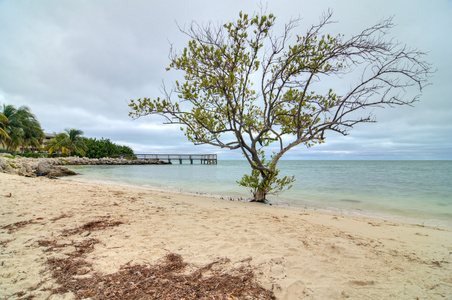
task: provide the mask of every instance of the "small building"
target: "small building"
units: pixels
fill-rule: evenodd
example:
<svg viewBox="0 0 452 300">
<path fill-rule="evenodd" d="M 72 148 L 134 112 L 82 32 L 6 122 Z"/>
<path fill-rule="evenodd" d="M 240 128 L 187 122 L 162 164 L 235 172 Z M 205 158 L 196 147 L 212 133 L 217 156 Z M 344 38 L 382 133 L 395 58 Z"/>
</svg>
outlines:
<svg viewBox="0 0 452 300">
<path fill-rule="evenodd" d="M 44 148 L 47 143 L 52 139 L 55 138 L 56 134 L 54 133 L 45 133 L 44 131 L 45 137 L 42 142 L 41 147 L 42 148 Z"/>
</svg>

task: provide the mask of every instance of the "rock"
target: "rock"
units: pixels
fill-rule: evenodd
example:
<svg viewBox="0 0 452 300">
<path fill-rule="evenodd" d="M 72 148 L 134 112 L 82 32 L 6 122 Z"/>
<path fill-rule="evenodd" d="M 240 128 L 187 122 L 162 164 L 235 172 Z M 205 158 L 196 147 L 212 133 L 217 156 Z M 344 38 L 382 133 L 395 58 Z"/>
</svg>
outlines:
<svg viewBox="0 0 452 300">
<path fill-rule="evenodd" d="M 36 171 L 35 173 L 39 176 L 43 176 L 47 175 L 51 172 L 52 168 L 52 167 L 49 162 L 45 161 L 40 161 L 37 166 Z"/>
<path fill-rule="evenodd" d="M 35 174 L 39 176 L 56 177 L 61 177 L 65 176 L 76 175 L 77 173 L 65 167 L 57 166 L 46 163 L 40 162 L 42 163 L 39 163 L 37 168 Z"/>
<path fill-rule="evenodd" d="M 22 166 L 19 170 L 18 173 L 20 176 L 25 176 L 27 173 L 26 168 Z"/>
<path fill-rule="evenodd" d="M 0 170 L 5 173 L 6 173 L 7 164 L 3 161 L 4 160 L 0 161 Z"/>
<path fill-rule="evenodd" d="M 24 169 L 25 167 L 26 173 L 32 173 L 32 172 L 33 169 L 29 163 L 24 163 L 23 165 Z"/>
<path fill-rule="evenodd" d="M 9 162 L 2 161 L 1 160 L 0 165 L 3 171 L 2 172 L 10 174 L 17 174 L 17 171 L 13 168 Z"/>
<path fill-rule="evenodd" d="M 19 174 L 23 176 L 41 176 L 58 177 L 72 175 L 76 175 L 76 173 L 64 167 L 59 167 L 63 165 L 137 165 L 160 164 L 172 164 L 165 161 L 160 161 L 156 159 L 142 160 L 132 160 L 121 158 L 99 158 L 91 159 L 83 157 L 82 158 L 74 156 L 65 158 L 30 158 L 14 157 L 16 158 L 5 157 L 0 154 L 0 172 L 14 174 Z"/>
<path fill-rule="evenodd" d="M 77 175 L 77 173 L 64 167 L 55 167 L 46 175 L 49 177 L 61 177 L 66 176 Z"/>
<path fill-rule="evenodd" d="M 17 175 L 18 173 L 18 169 L 8 165 L 8 167 L 6 169 L 8 174 L 13 174 Z"/>
</svg>

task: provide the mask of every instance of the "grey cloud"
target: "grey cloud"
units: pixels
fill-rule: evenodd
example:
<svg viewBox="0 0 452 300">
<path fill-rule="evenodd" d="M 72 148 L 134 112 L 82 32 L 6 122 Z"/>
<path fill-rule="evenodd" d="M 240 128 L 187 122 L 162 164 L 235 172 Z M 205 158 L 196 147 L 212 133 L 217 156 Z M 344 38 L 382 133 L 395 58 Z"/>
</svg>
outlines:
<svg viewBox="0 0 452 300">
<path fill-rule="evenodd" d="M 236 18 L 240 10 L 251 13 L 259 9 L 256 1 L 209 1 L 205 0 L 160 2 L 140 0 L 120 1 L 55 1 L 22 1 L 0 0 L 0 103 L 29 106 L 47 131 L 62 131 L 65 127 L 82 129 L 88 137 L 109 138 L 113 141 L 128 144 L 141 151 L 207 152 L 218 153 L 225 157 L 242 159 L 240 152 L 227 151 L 207 146 L 194 146 L 188 143 L 179 128 L 163 125 L 161 118 L 146 117 L 133 122 L 128 116 L 127 100 L 142 97 L 158 97 L 163 79 L 167 86 L 182 74 L 164 71 L 169 62 L 168 55 L 171 43 L 180 51 L 188 41 L 175 24 L 185 27 L 192 21 L 220 23 Z M 452 42 L 448 37 L 452 32 L 451 2 L 444 0 L 432 2 L 420 1 L 370 1 L 347 0 L 339 2 L 330 0 L 284 0 L 267 3 L 267 11 L 275 14 L 280 22 L 286 22 L 292 17 L 301 17 L 301 33 L 310 25 L 318 21 L 321 14 L 331 7 L 338 22 L 330 26 L 331 31 L 352 34 L 374 24 L 383 18 L 394 16 L 395 27 L 392 32 L 395 39 L 428 52 L 427 59 L 439 69 L 432 79 L 432 85 L 426 88 L 420 102 L 413 108 L 398 108 L 373 111 L 378 122 L 374 124 L 361 124 L 351 131 L 349 136 L 329 135 L 325 144 L 308 149 L 300 147 L 290 152 L 287 158 L 346 159 L 374 157 L 378 158 L 395 157 L 416 159 L 445 158 L 452 159 L 450 137 L 452 133 L 452 102 L 449 95 L 449 82 L 452 77 L 452 60 L 448 57 Z"/>
</svg>

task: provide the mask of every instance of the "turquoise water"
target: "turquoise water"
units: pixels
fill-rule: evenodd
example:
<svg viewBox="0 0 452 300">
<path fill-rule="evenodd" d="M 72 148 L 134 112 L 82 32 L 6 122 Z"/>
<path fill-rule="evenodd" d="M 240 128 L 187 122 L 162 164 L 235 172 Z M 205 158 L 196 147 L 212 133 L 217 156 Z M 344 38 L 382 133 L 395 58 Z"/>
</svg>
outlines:
<svg viewBox="0 0 452 300">
<path fill-rule="evenodd" d="M 276 196 L 269 196 L 269 202 L 274 205 L 330 211 L 340 213 L 404 220 L 426 225 L 452 227 L 452 161 L 281 161 L 278 166 L 282 175 L 296 175 L 296 181 L 292 189 Z M 237 185 L 236 181 L 240 179 L 244 173 L 250 173 L 250 169 L 246 161 L 219 161 L 217 165 L 188 164 L 120 166 L 75 166 L 69 167 L 80 174 L 71 180 L 100 182 L 164 190 L 178 191 L 211 195 L 228 199 L 247 199 L 251 196 L 247 189 Z"/>
</svg>

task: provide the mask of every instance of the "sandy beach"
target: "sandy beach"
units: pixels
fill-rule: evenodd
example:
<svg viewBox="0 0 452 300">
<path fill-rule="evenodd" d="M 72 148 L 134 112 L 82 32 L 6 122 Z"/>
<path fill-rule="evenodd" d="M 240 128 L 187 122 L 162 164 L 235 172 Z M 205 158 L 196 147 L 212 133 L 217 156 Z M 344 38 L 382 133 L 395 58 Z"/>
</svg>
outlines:
<svg viewBox="0 0 452 300">
<path fill-rule="evenodd" d="M 180 255 L 193 269 L 214 262 L 229 270 L 243 265 L 253 270 L 256 282 L 279 299 L 452 299 L 452 230 L 447 228 L 434 228 L 379 219 L 373 219 L 278 207 L 198 196 L 126 187 L 41 178 L 30 178 L 0 173 L 0 299 L 73 299 L 89 295 L 89 290 L 54 293 L 59 286 L 48 267 L 50 259 L 77 256 L 92 264 L 92 268 L 75 278 L 93 278 L 94 274 L 113 274 L 125 266 L 137 264 L 154 264 L 170 253 Z M 106 225 L 97 231 L 92 226 Z M 235 299 L 232 293 L 223 299 Z"/>
</svg>

